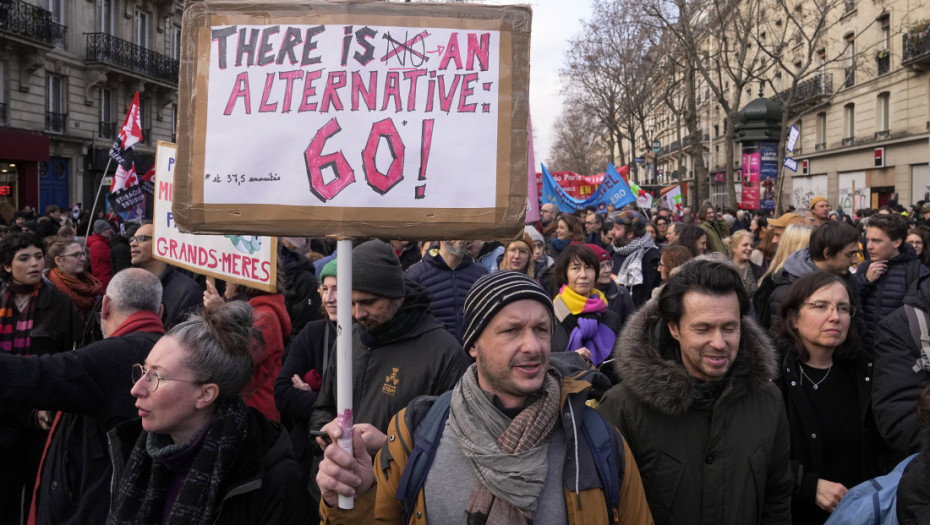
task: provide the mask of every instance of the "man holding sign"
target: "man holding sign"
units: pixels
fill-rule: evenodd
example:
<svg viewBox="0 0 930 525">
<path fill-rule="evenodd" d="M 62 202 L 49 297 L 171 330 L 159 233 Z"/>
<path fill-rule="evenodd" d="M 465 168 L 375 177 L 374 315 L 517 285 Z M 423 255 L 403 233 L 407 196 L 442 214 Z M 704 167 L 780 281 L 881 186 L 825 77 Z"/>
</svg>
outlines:
<svg viewBox="0 0 930 525">
<path fill-rule="evenodd" d="M 317 478 L 325 502 L 320 506 L 327 521 L 356 524 L 372 517 L 386 523 L 586 523 L 652 524 L 637 466 L 621 435 L 585 403 L 590 369 L 568 379 L 550 365 L 550 338 L 554 320 L 552 300 L 537 282 L 520 272 L 502 271 L 481 277 L 474 285 L 465 303 L 464 345 L 475 360 L 452 392 L 433 399 L 416 399 L 389 424 L 389 437 L 372 464 L 364 437 L 354 432 L 354 456 L 339 447 L 327 447 Z M 338 494 L 356 497 L 355 510 L 345 511 L 334 508 Z"/>
</svg>

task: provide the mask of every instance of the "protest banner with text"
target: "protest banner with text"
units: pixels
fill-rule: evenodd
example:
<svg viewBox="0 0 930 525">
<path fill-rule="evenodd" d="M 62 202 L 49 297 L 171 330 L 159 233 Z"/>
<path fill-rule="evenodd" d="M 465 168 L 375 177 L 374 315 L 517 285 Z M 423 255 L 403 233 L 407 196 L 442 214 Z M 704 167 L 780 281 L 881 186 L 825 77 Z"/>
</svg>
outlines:
<svg viewBox="0 0 930 525">
<path fill-rule="evenodd" d="M 212 2 L 190 2 L 185 6 L 179 97 L 179 141 L 175 214 L 180 227 L 193 231 L 309 235 L 375 236 L 412 239 L 508 237 L 522 229 L 527 193 L 527 127 L 530 8 L 426 4 L 277 2 L 260 3 L 229 0 Z"/>
<path fill-rule="evenodd" d="M 153 223 L 153 256 L 157 259 L 199 273 L 250 287 L 276 293 L 277 239 L 273 237 L 245 235 L 200 235 L 180 232 L 177 226 L 172 208 L 176 167 L 176 144 L 159 141 L 156 148 L 155 187 L 155 201 Z"/>
</svg>

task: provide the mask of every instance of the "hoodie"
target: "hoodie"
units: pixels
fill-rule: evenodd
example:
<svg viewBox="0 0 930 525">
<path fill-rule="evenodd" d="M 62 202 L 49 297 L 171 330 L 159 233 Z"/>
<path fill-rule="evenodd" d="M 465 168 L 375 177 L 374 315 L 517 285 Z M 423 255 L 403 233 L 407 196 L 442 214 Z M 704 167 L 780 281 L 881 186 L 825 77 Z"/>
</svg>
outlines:
<svg viewBox="0 0 930 525">
<path fill-rule="evenodd" d="M 261 331 L 264 341 L 264 349 L 253 348 L 251 352 L 254 366 L 252 380 L 243 392 L 243 398 L 248 406 L 258 409 L 269 419 L 279 421 L 281 416 L 275 406 L 273 394 L 274 382 L 280 372 L 285 338 L 291 334 L 291 324 L 282 294 L 259 295 L 249 300 L 254 312 L 254 327 Z"/>
</svg>

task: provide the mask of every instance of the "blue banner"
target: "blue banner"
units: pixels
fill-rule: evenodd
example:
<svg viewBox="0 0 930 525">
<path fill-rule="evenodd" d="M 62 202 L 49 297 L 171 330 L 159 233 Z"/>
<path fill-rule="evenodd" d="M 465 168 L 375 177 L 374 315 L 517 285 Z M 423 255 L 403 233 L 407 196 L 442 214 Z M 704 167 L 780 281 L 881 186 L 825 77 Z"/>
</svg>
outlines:
<svg viewBox="0 0 930 525">
<path fill-rule="evenodd" d="M 612 164 L 608 164 L 604 179 L 595 192 L 587 199 L 583 201 L 574 198 L 566 193 L 557 183 L 544 165 L 541 165 L 542 171 L 542 203 L 555 203 L 561 212 L 571 213 L 578 209 L 582 209 L 589 205 L 594 205 L 599 212 L 605 212 L 608 204 L 614 204 L 618 210 L 627 204 L 636 202 L 636 197 Z"/>
</svg>

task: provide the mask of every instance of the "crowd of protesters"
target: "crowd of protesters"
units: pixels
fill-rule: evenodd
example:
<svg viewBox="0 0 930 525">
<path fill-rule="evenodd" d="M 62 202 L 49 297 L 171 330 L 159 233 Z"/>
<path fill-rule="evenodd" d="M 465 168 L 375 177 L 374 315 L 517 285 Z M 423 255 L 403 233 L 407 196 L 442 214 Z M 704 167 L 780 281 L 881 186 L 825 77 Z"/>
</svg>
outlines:
<svg viewBox="0 0 930 525">
<path fill-rule="evenodd" d="M 867 515 L 852 506 L 863 495 L 897 498 L 896 520 L 917 524 L 930 510 L 930 429 L 930 224 L 930 203 L 845 211 L 816 196 L 805 209 L 774 214 L 703 205 L 678 209 L 590 208 L 566 214 L 550 203 L 512 240 L 359 240 L 352 246 L 351 305 L 336 304 L 338 252 L 331 238 L 280 238 L 277 247 L 277 292 L 204 278 L 152 257 L 153 224 L 50 208 L 39 218 L 31 208 L 15 212 L 0 241 L 0 448 L 6 460 L 0 472 L 0 512 L 7 523 L 53 524 L 282 523 L 657 523 L 859 523 Z M 353 451 L 331 445 L 345 436 L 337 418 L 337 308 L 351 308 Z M 339 509 L 336 496 L 355 497 L 354 509 Z M 892 489 L 880 494 L 868 481 L 878 477 Z"/>
</svg>

